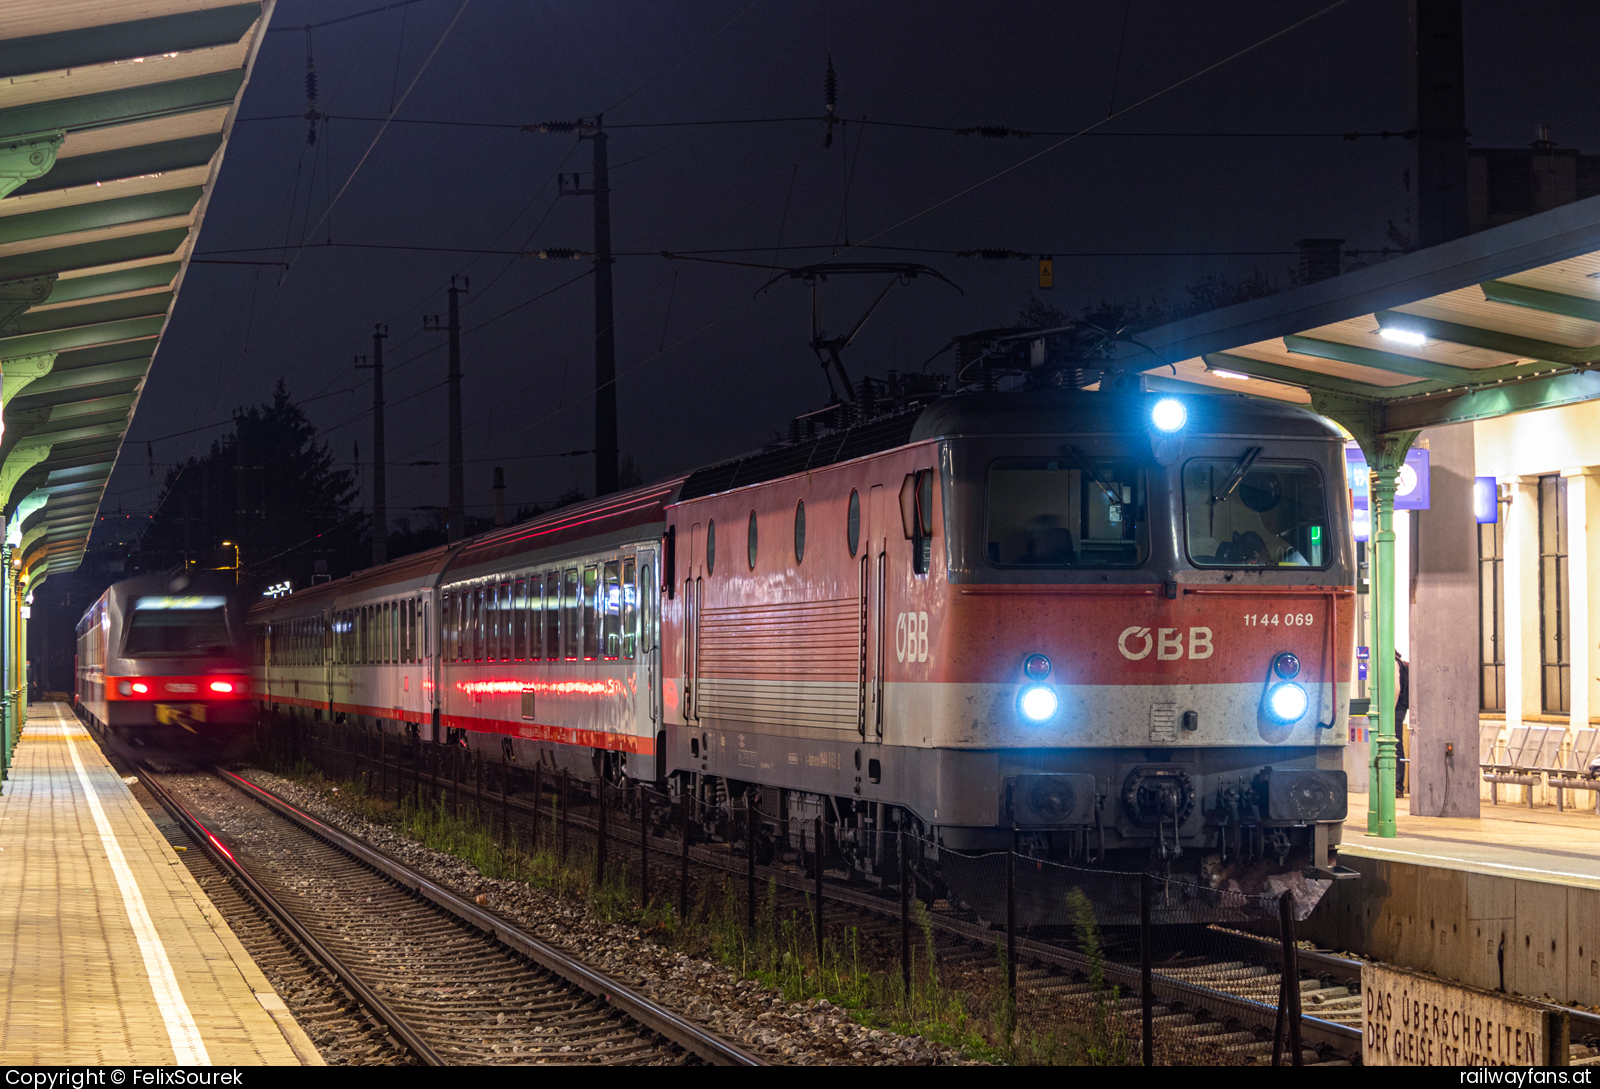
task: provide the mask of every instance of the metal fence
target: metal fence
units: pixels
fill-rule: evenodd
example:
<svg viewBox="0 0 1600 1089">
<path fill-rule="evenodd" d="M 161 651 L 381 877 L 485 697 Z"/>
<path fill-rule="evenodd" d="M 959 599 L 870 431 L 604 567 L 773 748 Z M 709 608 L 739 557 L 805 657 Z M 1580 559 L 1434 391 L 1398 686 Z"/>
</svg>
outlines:
<svg viewBox="0 0 1600 1089">
<path fill-rule="evenodd" d="M 304 760 L 332 779 L 357 782 L 368 796 L 473 823 L 508 852 L 583 868 L 592 888 L 624 887 L 643 904 L 669 907 L 680 920 L 715 914 L 722 925 L 742 927 L 749 941 L 774 928 L 775 894 L 784 897 L 791 940 L 801 931 L 819 965 L 863 911 L 899 921 L 878 975 L 901 996 L 916 996 L 928 975 L 929 927 L 943 934 L 945 949 L 991 950 L 978 979 L 990 988 L 986 996 L 963 987 L 963 996 L 981 1001 L 1004 1041 L 1065 1040 L 1070 1054 L 1091 1061 L 1181 1065 L 1316 1062 L 1328 1051 L 1303 1045 L 1292 895 L 1256 896 L 1138 873 L 1063 865 L 1015 850 L 968 856 L 902 830 L 876 830 L 746 808 L 740 798 L 713 804 L 639 783 L 620 784 L 487 757 L 482 753 L 328 723 L 265 718 L 256 737 L 262 756 L 288 766 Z"/>
</svg>

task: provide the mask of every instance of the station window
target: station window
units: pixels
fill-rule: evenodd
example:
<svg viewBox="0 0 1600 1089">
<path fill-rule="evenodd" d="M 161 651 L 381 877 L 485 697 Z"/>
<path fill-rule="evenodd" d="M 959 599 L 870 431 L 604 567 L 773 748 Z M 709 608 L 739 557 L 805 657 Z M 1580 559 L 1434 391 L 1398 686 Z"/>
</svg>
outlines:
<svg viewBox="0 0 1600 1089">
<path fill-rule="evenodd" d="M 577 660 L 580 656 L 580 620 L 579 573 L 575 568 L 564 571 L 562 602 L 561 601 L 563 657 L 568 660 Z"/>
<path fill-rule="evenodd" d="M 622 599 L 621 566 L 619 561 L 614 560 L 605 562 L 599 603 L 602 623 L 602 654 L 604 658 L 614 660 L 622 657 Z"/>
<path fill-rule="evenodd" d="M 1548 714 L 1569 714 L 1571 710 L 1571 592 L 1569 572 L 1568 478 L 1553 474 L 1539 477 L 1538 498 L 1539 589 L 1541 661 L 1541 709 Z"/>
<path fill-rule="evenodd" d="M 635 581 L 635 557 L 627 557 L 622 562 L 621 585 L 622 600 L 621 605 L 621 620 L 622 636 L 621 657 L 630 661 L 635 657 L 637 640 L 638 610 L 638 592 Z"/>
<path fill-rule="evenodd" d="M 1183 475 L 1187 542 L 1190 559 L 1198 566 L 1251 567 L 1323 567 L 1332 559 L 1322 478 L 1315 466 L 1308 463 L 1259 461 L 1253 456 L 1260 449 L 1253 447 L 1238 459 L 1196 459 L 1185 464 Z"/>
<path fill-rule="evenodd" d="M 560 619 L 560 573 L 553 571 L 548 573 L 545 578 L 544 607 L 544 657 L 548 660 L 558 660 L 561 656 Z"/>
<path fill-rule="evenodd" d="M 597 615 L 600 611 L 599 592 L 599 569 L 597 565 L 587 565 L 583 572 L 583 657 L 587 660 L 594 660 L 600 657 L 600 628 Z"/>
<path fill-rule="evenodd" d="M 986 556 L 992 566 L 1045 569 L 1076 567 L 1136 566 L 1143 563 L 1148 553 L 1144 472 L 1131 462 L 1060 458 L 996 462 L 990 469 L 988 482 Z M 931 507 L 931 473 L 928 498 Z"/>
</svg>

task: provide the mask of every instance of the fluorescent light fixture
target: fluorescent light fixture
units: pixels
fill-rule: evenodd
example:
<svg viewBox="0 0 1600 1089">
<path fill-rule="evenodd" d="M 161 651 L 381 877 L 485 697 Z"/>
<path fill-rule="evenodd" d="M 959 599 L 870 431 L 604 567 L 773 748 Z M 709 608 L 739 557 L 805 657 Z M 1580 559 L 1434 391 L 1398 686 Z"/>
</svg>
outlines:
<svg viewBox="0 0 1600 1089">
<path fill-rule="evenodd" d="M 1422 333 L 1407 329 L 1392 327 L 1384 327 L 1379 330 L 1379 335 L 1385 338 L 1407 346 L 1418 347 L 1426 343 L 1427 337 Z"/>
<path fill-rule="evenodd" d="M 1221 378 L 1237 380 L 1250 380 L 1251 376 L 1233 371 L 1220 369 L 1213 369 L 1209 372 L 1215 376 Z"/>
</svg>

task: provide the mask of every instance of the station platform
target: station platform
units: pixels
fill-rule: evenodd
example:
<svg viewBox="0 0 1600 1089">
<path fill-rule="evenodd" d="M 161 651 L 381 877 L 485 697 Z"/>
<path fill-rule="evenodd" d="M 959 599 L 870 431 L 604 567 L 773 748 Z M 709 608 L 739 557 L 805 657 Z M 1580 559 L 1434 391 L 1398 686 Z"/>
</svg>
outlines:
<svg viewBox="0 0 1600 1089">
<path fill-rule="evenodd" d="M 1303 934 L 1320 946 L 1362 955 L 1482 987 L 1589 1007 L 1600 1007 L 1600 819 L 1593 810 L 1559 812 L 1552 807 L 1484 806 L 1478 819 L 1413 816 L 1407 798 L 1397 799 L 1397 838 L 1385 839 L 1365 835 L 1366 794 L 1352 794 L 1340 862 L 1361 874 L 1360 879 L 1336 882 L 1303 925 Z"/>
<path fill-rule="evenodd" d="M 0 792 L 0 1065 L 286 1065 L 321 1064 L 321 1058 L 273 989 L 88 733 L 63 704 L 32 704 L 9 777 Z"/>
</svg>

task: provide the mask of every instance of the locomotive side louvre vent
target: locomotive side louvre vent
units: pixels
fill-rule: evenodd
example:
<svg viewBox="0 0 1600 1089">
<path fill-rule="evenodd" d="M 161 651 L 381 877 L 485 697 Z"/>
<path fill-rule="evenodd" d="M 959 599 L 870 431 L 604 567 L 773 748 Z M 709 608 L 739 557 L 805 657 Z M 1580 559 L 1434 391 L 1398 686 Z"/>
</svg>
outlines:
<svg viewBox="0 0 1600 1089">
<path fill-rule="evenodd" d="M 1151 704 L 1149 740 L 1153 742 L 1172 742 L 1178 740 L 1179 718 L 1177 705 L 1172 703 Z"/>
</svg>

